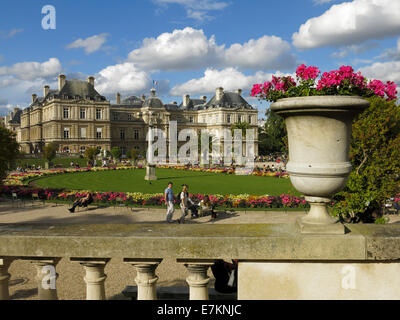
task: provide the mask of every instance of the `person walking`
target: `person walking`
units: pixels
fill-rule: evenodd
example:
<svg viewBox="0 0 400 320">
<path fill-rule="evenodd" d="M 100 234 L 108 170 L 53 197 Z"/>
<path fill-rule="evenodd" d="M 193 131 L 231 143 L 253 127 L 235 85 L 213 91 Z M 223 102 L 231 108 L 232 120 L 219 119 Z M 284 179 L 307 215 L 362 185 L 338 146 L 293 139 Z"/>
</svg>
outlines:
<svg viewBox="0 0 400 320">
<path fill-rule="evenodd" d="M 184 184 L 183 186 L 182 184 L 182 190 L 179 195 L 180 204 L 181 210 L 181 217 L 176 221 L 179 223 L 184 223 L 186 215 L 188 215 L 188 205 L 189 197 L 188 190 L 188 186 Z"/>
<path fill-rule="evenodd" d="M 174 203 L 173 205 L 174 196 L 172 188 L 173 183 L 172 182 L 168 182 L 168 187 L 165 189 L 164 196 L 165 203 L 167 207 L 166 217 L 166 221 L 169 223 L 172 223 L 172 217 L 174 213 Z"/>
</svg>

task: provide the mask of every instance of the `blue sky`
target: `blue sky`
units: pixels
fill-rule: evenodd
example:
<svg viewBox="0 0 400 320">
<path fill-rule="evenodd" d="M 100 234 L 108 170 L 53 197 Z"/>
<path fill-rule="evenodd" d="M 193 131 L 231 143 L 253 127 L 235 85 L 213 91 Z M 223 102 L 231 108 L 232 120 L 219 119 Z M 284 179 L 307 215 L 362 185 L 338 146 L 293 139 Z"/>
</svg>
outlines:
<svg viewBox="0 0 400 320">
<path fill-rule="evenodd" d="M 328 71 L 341 65 L 351 65 L 370 78 L 400 82 L 400 0 L 291 0 L 281 1 L 259 0 L 107 0 L 63 1 L 13 0 L 2 3 L 0 15 L 0 114 L 4 114 L 14 106 L 27 107 L 33 93 L 41 94 L 43 85 L 48 84 L 55 89 L 57 74 L 64 73 L 69 78 L 85 79 L 90 75 L 96 76 L 96 89 L 113 101 L 117 91 L 124 96 L 148 94 L 153 80 L 157 81 L 158 94 L 164 102 L 181 101 L 181 96 L 186 93 L 194 97 L 205 95 L 210 99 L 216 87 L 223 86 L 227 91 L 242 88 L 249 102 L 259 107 L 259 118 L 263 116 L 266 105 L 248 97 L 252 84 L 270 79 L 272 74 L 292 74 L 298 64 L 316 65 L 323 71 Z M 53 5 L 56 11 L 56 30 L 46 30 L 42 29 L 42 8 L 46 5 Z"/>
</svg>

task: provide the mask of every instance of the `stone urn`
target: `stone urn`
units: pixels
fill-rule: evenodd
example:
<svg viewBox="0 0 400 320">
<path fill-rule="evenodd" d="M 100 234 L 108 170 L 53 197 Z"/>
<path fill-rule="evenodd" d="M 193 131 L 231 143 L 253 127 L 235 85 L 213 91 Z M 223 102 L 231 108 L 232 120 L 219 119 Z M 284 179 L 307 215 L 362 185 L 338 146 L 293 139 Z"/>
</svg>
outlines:
<svg viewBox="0 0 400 320">
<path fill-rule="evenodd" d="M 369 101 L 357 96 L 311 96 L 280 99 L 271 105 L 271 110 L 284 117 L 288 134 L 289 160 L 286 167 L 293 185 L 297 190 L 303 194 L 310 205 L 310 210 L 307 215 L 298 221 L 298 225 L 303 233 L 326 233 L 343 234 L 345 230 L 344 226 L 328 214 L 327 206 L 331 201 L 332 196 L 344 188 L 352 168 L 349 158 L 349 150 L 353 120 L 357 114 L 369 107 Z"/>
</svg>

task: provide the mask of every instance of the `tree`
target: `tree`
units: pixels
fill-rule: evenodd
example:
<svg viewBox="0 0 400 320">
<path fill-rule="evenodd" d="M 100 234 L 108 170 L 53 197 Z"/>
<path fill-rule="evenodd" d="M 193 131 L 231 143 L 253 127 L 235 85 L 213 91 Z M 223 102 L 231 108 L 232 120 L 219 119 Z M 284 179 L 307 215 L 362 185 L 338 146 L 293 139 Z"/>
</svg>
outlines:
<svg viewBox="0 0 400 320">
<path fill-rule="evenodd" d="M 87 148 L 85 151 L 84 155 L 87 160 L 92 161 L 94 160 L 97 154 L 99 154 L 99 149 L 94 147 L 90 147 L 92 148 Z"/>
<path fill-rule="evenodd" d="M 0 126 L 0 184 L 6 176 L 8 171 L 9 171 L 13 168 L 15 164 L 15 160 L 19 157 L 19 145 L 16 140 L 15 135 L 16 134 Z"/>
<path fill-rule="evenodd" d="M 232 125 L 231 128 L 232 133 L 233 133 L 235 129 L 240 129 L 242 132 L 242 136 L 246 136 L 246 129 L 251 129 L 251 125 L 249 123 L 245 122 L 239 122 Z"/>
<path fill-rule="evenodd" d="M 43 156 L 49 163 L 56 157 L 56 153 L 59 147 L 57 143 L 52 142 L 44 147 Z"/>
<path fill-rule="evenodd" d="M 133 160 L 133 161 L 135 165 L 139 157 L 139 150 L 135 149 L 131 149 L 129 152 L 129 158 Z"/>
<path fill-rule="evenodd" d="M 287 152 L 287 133 L 285 125 L 283 118 L 269 109 L 267 109 L 266 113 L 267 119 L 263 129 L 259 134 L 258 141 L 259 139 L 259 153 L 263 155 L 279 152 Z"/>
<path fill-rule="evenodd" d="M 394 196 L 400 192 L 400 106 L 396 105 L 394 101 L 388 102 L 379 97 L 367 98 L 371 103 L 370 107 L 361 114 L 353 124 L 352 139 L 350 149 L 350 157 L 353 169 L 346 186 L 343 191 L 335 196 L 336 201 L 335 212 L 345 222 L 372 222 L 381 215 L 382 204 L 389 198 Z"/>
<path fill-rule="evenodd" d="M 114 159 L 119 159 L 117 160 L 121 159 L 122 155 L 122 153 L 121 148 L 116 146 L 117 147 L 113 147 L 110 152 L 111 152 L 111 154 Z"/>
</svg>

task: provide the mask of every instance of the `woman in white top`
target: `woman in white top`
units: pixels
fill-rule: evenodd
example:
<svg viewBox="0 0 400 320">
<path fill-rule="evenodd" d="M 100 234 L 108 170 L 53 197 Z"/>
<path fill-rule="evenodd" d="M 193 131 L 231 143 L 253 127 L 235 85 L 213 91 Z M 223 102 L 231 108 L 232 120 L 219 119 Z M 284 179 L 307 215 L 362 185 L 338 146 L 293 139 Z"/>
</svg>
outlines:
<svg viewBox="0 0 400 320">
<path fill-rule="evenodd" d="M 181 218 L 177 219 L 178 223 L 184 223 L 185 217 L 188 213 L 188 200 L 189 196 L 187 190 L 188 190 L 188 186 L 186 185 L 182 185 L 182 190 L 180 194 L 179 193 L 180 205 L 182 213 Z"/>
</svg>

